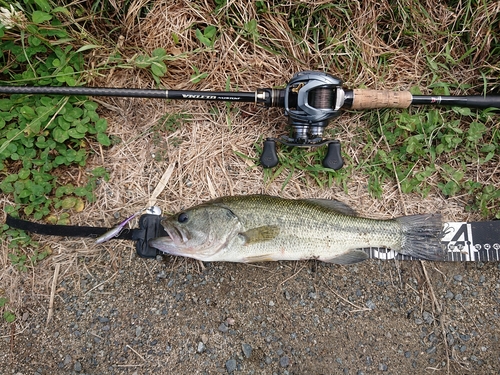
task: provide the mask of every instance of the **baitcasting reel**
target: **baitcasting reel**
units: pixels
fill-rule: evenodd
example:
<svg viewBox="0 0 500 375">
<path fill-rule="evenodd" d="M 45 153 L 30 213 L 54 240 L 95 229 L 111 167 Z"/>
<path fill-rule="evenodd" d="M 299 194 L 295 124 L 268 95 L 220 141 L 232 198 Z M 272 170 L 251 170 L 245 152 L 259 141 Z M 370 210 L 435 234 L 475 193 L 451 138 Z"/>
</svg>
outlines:
<svg viewBox="0 0 500 375">
<path fill-rule="evenodd" d="M 267 138 L 264 143 L 263 152 L 260 158 L 261 165 L 266 168 L 271 168 L 277 165 L 279 161 L 277 156 L 276 143 L 278 142 L 286 146 L 297 147 L 316 147 L 328 144 L 328 152 L 323 161 L 323 166 L 336 170 L 340 169 L 343 165 L 343 160 L 341 156 L 340 142 L 336 140 L 326 140 L 322 138 L 324 129 L 328 124 L 329 120 L 339 115 L 345 100 L 345 93 L 342 87 L 342 80 L 324 73 L 311 71 L 305 71 L 296 74 L 290 81 L 284 90 L 271 90 L 270 106 L 284 107 L 292 133 L 290 137 L 285 135 L 278 138 Z M 265 105 L 269 105 L 267 100 Z"/>
</svg>

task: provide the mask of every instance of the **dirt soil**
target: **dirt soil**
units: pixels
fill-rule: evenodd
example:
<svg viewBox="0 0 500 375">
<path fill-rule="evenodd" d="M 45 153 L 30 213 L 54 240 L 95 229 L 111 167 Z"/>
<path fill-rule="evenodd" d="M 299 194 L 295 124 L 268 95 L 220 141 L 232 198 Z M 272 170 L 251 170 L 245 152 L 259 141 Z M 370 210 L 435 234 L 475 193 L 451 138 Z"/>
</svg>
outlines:
<svg viewBox="0 0 500 375">
<path fill-rule="evenodd" d="M 265 263 L 256 265 L 199 262 L 167 256 L 148 260 L 137 257 L 132 243 L 116 240 L 97 246 L 91 239 L 33 237 L 52 249 L 53 255 L 22 273 L 8 262 L 6 244 L 2 244 L 1 291 L 15 310 L 17 319 L 13 324 L 0 323 L 0 374 L 275 374 L 500 374 L 500 265 L 496 263 L 449 263 L 410 261 L 405 262 L 371 260 L 347 267 L 314 261 Z M 92 144 L 93 154 L 87 169 L 101 165 L 110 170 L 110 181 L 101 180 L 96 192 L 97 201 L 71 217 L 74 225 L 111 226 L 153 202 L 168 214 L 222 195 L 265 193 L 291 198 L 336 198 L 350 205 L 363 216 L 379 218 L 440 211 L 446 221 L 478 220 L 479 214 L 466 212 L 467 196 L 444 197 L 433 187 L 426 198 L 416 194 L 402 194 L 397 181 L 383 183 L 381 200 L 369 195 L 369 177 L 354 166 L 347 177 L 321 187 L 303 171 L 296 170 L 289 178 L 287 170 L 272 179 L 243 154 L 255 159 L 262 137 L 281 135 L 286 124 L 282 110 L 235 104 L 120 98 L 100 98 L 102 116 L 108 119 L 110 136 L 121 141 L 107 149 Z M 344 77 L 347 86 L 398 90 L 429 83 L 433 75 L 424 69 L 428 61 L 417 50 L 420 41 L 405 39 L 403 48 L 377 37 L 376 26 L 381 13 L 392 19 L 387 4 L 349 2 L 351 20 L 339 25 L 332 10 L 329 26 L 342 28 L 330 42 L 358 46 L 361 51 L 340 53 L 337 45 L 315 46 L 305 35 L 301 45 L 289 38 L 289 18 L 300 2 L 284 2 L 275 13 L 258 14 L 253 2 L 232 1 L 216 15 L 212 2 L 155 1 L 144 18 L 129 14 L 124 22 L 130 32 L 121 36 L 115 47 L 132 59 L 136 47 L 149 53 L 160 46 L 177 58 L 170 62 L 161 86 L 171 89 L 227 90 L 251 91 L 261 87 L 282 87 L 296 72 L 313 69 Z M 356 158 L 367 145 L 358 140 L 367 127 L 361 114 L 349 113 L 335 120 L 335 131 L 351 166 L 362 162 Z M 142 69 L 115 69 L 105 76 L 95 76 L 89 85 L 150 88 L 155 86 L 151 75 Z M 217 23 L 222 28 L 212 50 L 201 46 L 194 29 Z M 453 19 L 442 6 L 429 6 L 430 25 L 445 25 Z M 392 51 L 383 78 L 378 79 L 379 58 L 384 51 Z M 258 41 L 241 30 L 253 19 L 258 19 Z M 416 37 L 428 39 L 427 48 L 441 49 L 433 44 L 437 33 L 432 27 Z M 352 62 L 341 69 L 329 63 L 333 53 Z M 98 49 L 87 57 L 97 66 L 108 58 Z M 194 66 L 209 76 L 198 83 L 190 82 Z M 309 1 L 301 4 L 316 10 L 329 2 Z M 232 17 L 232 27 L 218 23 L 225 11 Z M 267 43 L 284 47 L 281 53 L 260 46 Z M 491 181 L 498 181 L 498 167 L 492 167 Z M 458 75 L 461 66 L 454 66 L 445 74 Z M 156 196 L 151 196 L 163 178 L 164 185 Z M 172 114 L 180 123 L 164 122 Z M 10 203 L 8 197 L 2 197 L 2 205 Z M 481 76 L 469 70 L 470 76 Z"/>
<path fill-rule="evenodd" d="M 296 374 L 446 373 L 459 374 L 495 374 L 500 370 L 499 268 L 497 264 L 436 264 L 413 262 L 399 263 L 370 260 L 362 264 L 346 267 L 311 261 L 268 263 L 257 266 L 238 264 L 206 264 L 203 271 L 192 261 L 180 262 L 172 259 L 150 260 L 123 257 L 116 268 L 110 267 L 111 260 L 106 255 L 90 270 L 85 259 L 79 260 L 79 266 L 88 270 L 77 277 L 67 278 L 59 284 L 52 320 L 46 325 L 48 300 L 37 306 L 27 306 L 11 337 L 7 331 L 1 342 L 1 374 L 64 374 L 68 373 L 109 374 L 191 373 Z"/>
</svg>

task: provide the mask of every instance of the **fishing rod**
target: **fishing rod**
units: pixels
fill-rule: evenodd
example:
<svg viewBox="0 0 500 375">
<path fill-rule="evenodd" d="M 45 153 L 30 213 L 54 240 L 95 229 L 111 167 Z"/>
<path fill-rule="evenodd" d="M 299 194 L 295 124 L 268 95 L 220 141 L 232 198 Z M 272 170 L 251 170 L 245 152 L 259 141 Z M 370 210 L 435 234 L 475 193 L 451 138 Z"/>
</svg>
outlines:
<svg viewBox="0 0 500 375">
<path fill-rule="evenodd" d="M 0 94 L 39 94 L 123 97 L 236 102 L 249 102 L 271 107 L 284 108 L 284 114 L 287 118 L 291 136 L 283 135 L 278 138 L 268 137 L 264 142 L 260 161 L 263 168 L 272 168 L 278 164 L 277 143 L 292 147 L 315 147 L 327 145 L 328 151 L 322 163 L 324 167 L 336 170 L 342 168 L 341 144 L 338 140 L 324 139 L 323 132 L 331 119 L 340 115 L 343 110 L 356 110 L 390 108 L 407 108 L 412 105 L 431 105 L 464 107 L 481 109 L 490 108 L 500 109 L 500 95 L 474 96 L 439 96 L 413 95 L 408 91 L 398 91 L 359 89 L 344 89 L 342 80 L 326 73 L 314 71 L 303 71 L 294 75 L 284 89 L 261 88 L 253 92 L 231 92 L 176 90 L 121 88 L 80 87 L 7 86 L 0 86 Z"/>
</svg>

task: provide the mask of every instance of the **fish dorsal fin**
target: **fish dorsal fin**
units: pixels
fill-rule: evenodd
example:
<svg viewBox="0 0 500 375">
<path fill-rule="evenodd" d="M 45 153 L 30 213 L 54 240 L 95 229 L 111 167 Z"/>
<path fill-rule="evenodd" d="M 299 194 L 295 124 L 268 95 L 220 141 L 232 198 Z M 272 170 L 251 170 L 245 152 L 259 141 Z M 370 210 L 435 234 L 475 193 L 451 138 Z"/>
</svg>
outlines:
<svg viewBox="0 0 500 375">
<path fill-rule="evenodd" d="M 336 211 L 349 216 L 357 216 L 357 215 L 356 211 L 346 204 L 337 200 L 323 199 L 312 198 L 310 199 L 305 199 L 305 201 Z"/>
<path fill-rule="evenodd" d="M 250 229 L 245 232 L 238 234 L 243 237 L 246 245 L 252 244 L 260 242 L 265 242 L 273 239 L 278 236 L 280 230 L 278 226 L 270 225 L 272 226 L 263 226 Z"/>
<path fill-rule="evenodd" d="M 328 259 L 320 259 L 325 262 L 346 265 L 357 263 L 368 259 L 368 254 L 360 249 L 354 249 L 335 257 Z"/>
</svg>

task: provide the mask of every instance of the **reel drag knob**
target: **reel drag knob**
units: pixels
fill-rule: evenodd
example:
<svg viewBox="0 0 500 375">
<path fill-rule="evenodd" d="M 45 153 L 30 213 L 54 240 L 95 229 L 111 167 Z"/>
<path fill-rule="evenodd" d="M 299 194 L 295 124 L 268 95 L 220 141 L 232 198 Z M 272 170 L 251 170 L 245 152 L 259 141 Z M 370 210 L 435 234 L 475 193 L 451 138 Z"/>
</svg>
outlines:
<svg viewBox="0 0 500 375">
<path fill-rule="evenodd" d="M 261 165 L 265 168 L 271 168 L 276 166 L 279 162 L 276 149 L 276 144 L 275 140 L 269 138 L 264 141 L 263 150 L 262 154 L 260 158 Z"/>
<path fill-rule="evenodd" d="M 341 169 L 344 163 L 341 154 L 341 146 L 340 142 L 336 141 L 332 141 L 332 142 L 328 144 L 328 150 L 326 155 L 322 163 L 325 168 L 329 168 L 335 170 Z"/>
</svg>

